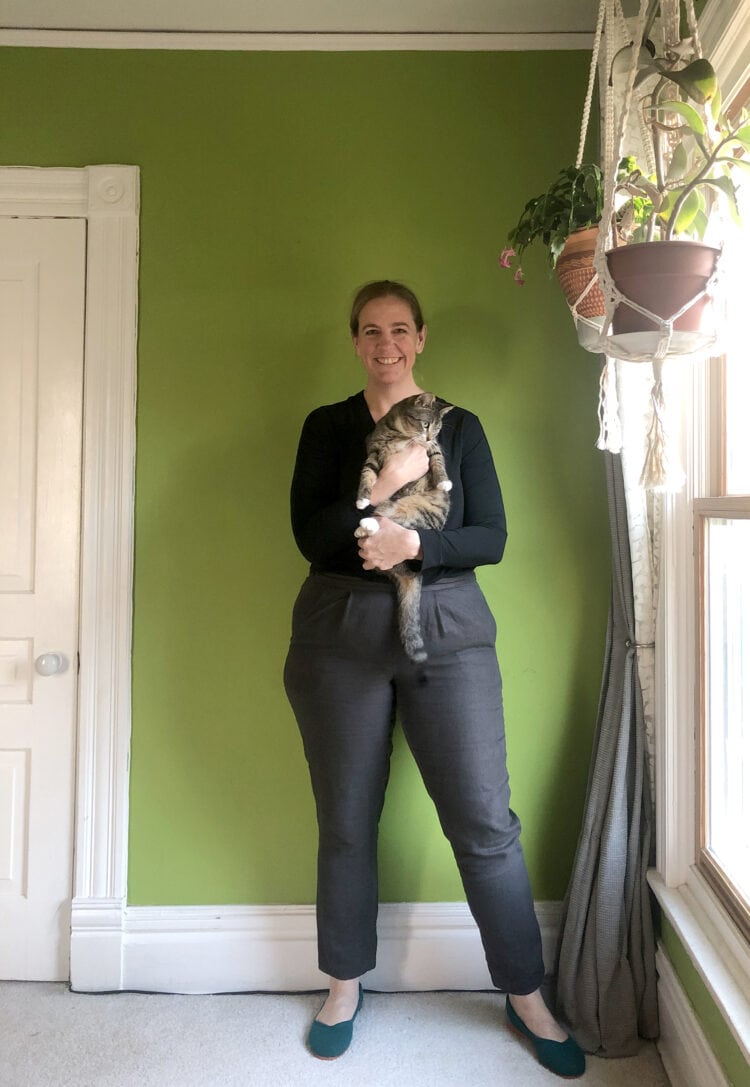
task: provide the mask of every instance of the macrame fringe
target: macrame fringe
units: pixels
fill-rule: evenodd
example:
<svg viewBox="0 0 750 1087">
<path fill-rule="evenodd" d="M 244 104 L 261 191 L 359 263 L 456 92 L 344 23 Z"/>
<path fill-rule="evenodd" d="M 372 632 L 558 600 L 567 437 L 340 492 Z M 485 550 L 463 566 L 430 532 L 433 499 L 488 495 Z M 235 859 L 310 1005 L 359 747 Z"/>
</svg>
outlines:
<svg viewBox="0 0 750 1087">
<path fill-rule="evenodd" d="M 616 384 L 616 364 L 614 359 L 607 357 L 600 375 L 598 408 L 599 434 L 596 444 L 597 449 L 617 454 L 621 452 L 622 446 L 622 435 Z"/>
<path fill-rule="evenodd" d="M 641 486 L 648 491 L 661 491 L 665 492 L 680 491 L 684 482 L 684 473 L 676 466 L 670 453 L 670 444 L 667 426 L 667 413 L 662 378 L 662 362 L 656 359 L 653 363 L 654 381 L 651 392 L 652 419 L 647 436 L 645 461 L 640 479 Z"/>
</svg>

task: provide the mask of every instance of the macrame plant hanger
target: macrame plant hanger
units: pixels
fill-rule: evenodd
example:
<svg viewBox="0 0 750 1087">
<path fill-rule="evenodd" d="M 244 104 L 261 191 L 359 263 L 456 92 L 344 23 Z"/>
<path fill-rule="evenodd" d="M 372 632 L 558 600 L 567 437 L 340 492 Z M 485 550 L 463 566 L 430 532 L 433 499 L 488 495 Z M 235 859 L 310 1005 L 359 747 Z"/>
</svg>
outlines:
<svg viewBox="0 0 750 1087">
<path fill-rule="evenodd" d="M 674 323 L 701 298 L 713 295 L 718 277 L 718 266 L 703 288 L 676 311 L 665 318 L 627 297 L 613 282 L 605 252 L 616 244 L 615 205 L 619 164 L 623 156 L 626 131 L 630 142 L 629 151 L 638 150 L 637 160 L 652 174 L 655 169 L 652 141 L 640 109 L 632 117 L 630 110 L 640 50 L 655 0 L 640 0 L 639 13 L 628 26 L 619 0 L 600 0 L 599 10 L 578 151 L 577 166 L 582 160 L 597 69 L 603 91 L 603 208 L 594 257 L 594 274 L 577 300 L 570 307 L 583 347 L 606 356 L 601 375 L 598 407 L 599 435 L 596 447 L 613 452 L 621 451 L 621 436 L 617 398 L 615 360 L 650 364 L 654 375 L 651 393 L 651 418 L 641 485 L 652 490 L 672 489 L 681 484 L 681 474 L 673 471 L 665 424 L 666 409 L 662 380 L 663 362 L 670 357 L 707 354 L 717 337 L 715 331 L 694 336 L 687 347 L 684 334 L 675 334 Z M 656 332 L 634 336 L 614 336 L 611 325 L 616 308 L 622 304 L 643 315 L 655 328 Z M 661 31 L 668 46 L 679 43 L 680 0 L 659 0 Z M 600 290 L 604 304 L 604 318 L 588 318 L 579 313 L 580 302 L 591 290 Z M 622 88 L 616 85 L 612 77 L 614 55 L 629 46 L 631 62 Z M 693 0 L 684 0 L 695 56 L 702 56 Z M 604 42 L 604 57 L 600 59 L 600 43 Z"/>
</svg>

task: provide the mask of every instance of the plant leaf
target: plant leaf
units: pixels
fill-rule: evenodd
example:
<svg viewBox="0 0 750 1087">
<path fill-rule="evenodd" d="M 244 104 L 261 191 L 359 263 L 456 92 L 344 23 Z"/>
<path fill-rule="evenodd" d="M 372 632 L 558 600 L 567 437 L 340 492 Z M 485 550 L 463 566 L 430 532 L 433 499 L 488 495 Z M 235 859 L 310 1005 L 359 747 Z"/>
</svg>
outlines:
<svg viewBox="0 0 750 1087">
<path fill-rule="evenodd" d="M 741 225 L 736 189 L 734 183 L 729 177 L 723 176 L 719 177 L 706 179 L 702 184 L 718 187 L 727 198 L 729 206 L 730 214 L 736 225 Z"/>
<path fill-rule="evenodd" d="M 684 68 L 675 70 L 663 70 L 663 75 L 675 83 L 692 99 L 702 105 L 711 100 L 717 92 L 718 82 L 715 71 L 709 61 L 704 58 L 697 58 Z"/>
<path fill-rule="evenodd" d="M 722 95 L 721 88 L 717 86 L 716 91 L 711 101 L 711 111 L 714 122 L 718 122 L 720 117 L 722 101 Z"/>
<path fill-rule="evenodd" d="M 734 138 L 740 142 L 746 151 L 750 152 L 750 123 L 742 127 L 734 134 Z"/>
<path fill-rule="evenodd" d="M 703 240 L 708 226 L 709 218 L 704 210 L 700 210 L 696 213 L 691 226 L 691 230 L 694 236 L 699 240 Z"/>
<path fill-rule="evenodd" d="M 694 219 L 698 213 L 705 210 L 706 203 L 705 198 L 699 188 L 697 187 L 689 191 L 681 205 L 676 221 L 672 224 L 672 232 L 680 234 L 689 232 Z M 658 217 L 664 224 L 669 221 L 678 202 L 686 188 L 682 186 L 665 193 L 664 198 L 658 210 Z"/>
<path fill-rule="evenodd" d="M 684 177 L 687 172 L 688 166 L 688 161 L 687 152 L 683 142 L 681 142 L 675 147 L 666 177 L 667 182 L 676 180 Z"/>
<path fill-rule="evenodd" d="M 626 78 L 631 68 L 633 61 L 633 43 L 622 48 L 614 55 L 610 72 L 610 85 L 613 85 L 615 77 Z M 659 70 L 651 63 L 652 55 L 648 48 L 641 45 L 638 49 L 636 84 L 641 81 L 649 75 L 654 74 Z"/>
<path fill-rule="evenodd" d="M 679 101 L 672 101 L 659 104 L 658 110 L 670 111 L 678 114 L 686 120 L 691 130 L 697 134 L 703 136 L 706 132 L 706 126 L 703 119 L 695 108 L 687 103 Z"/>
</svg>

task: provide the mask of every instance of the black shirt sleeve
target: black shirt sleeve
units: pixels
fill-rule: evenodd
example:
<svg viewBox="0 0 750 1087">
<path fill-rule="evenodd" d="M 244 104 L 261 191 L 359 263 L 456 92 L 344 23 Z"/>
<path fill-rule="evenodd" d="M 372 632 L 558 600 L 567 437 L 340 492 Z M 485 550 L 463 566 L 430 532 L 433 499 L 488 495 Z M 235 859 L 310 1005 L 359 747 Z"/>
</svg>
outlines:
<svg viewBox="0 0 750 1087">
<path fill-rule="evenodd" d="M 293 534 L 301 553 L 315 566 L 328 567 L 353 546 L 355 528 L 364 514 L 355 507 L 356 481 L 342 480 L 342 463 L 344 459 L 338 416 L 344 413 L 335 411 L 344 405 L 333 405 L 312 411 L 304 423 L 298 448 L 291 492 L 291 513 Z M 364 441 L 362 441 L 360 463 L 364 462 Z M 348 444 L 353 445 L 353 437 L 349 436 Z"/>
<path fill-rule="evenodd" d="M 423 553 L 422 568 L 426 571 L 433 567 L 468 568 L 501 562 L 507 537 L 506 519 L 501 491 L 488 442 L 478 417 L 455 408 L 446 418 L 440 437 L 444 442 L 448 473 L 454 485 L 451 494 L 451 508 L 445 528 L 441 530 L 419 530 Z"/>
</svg>

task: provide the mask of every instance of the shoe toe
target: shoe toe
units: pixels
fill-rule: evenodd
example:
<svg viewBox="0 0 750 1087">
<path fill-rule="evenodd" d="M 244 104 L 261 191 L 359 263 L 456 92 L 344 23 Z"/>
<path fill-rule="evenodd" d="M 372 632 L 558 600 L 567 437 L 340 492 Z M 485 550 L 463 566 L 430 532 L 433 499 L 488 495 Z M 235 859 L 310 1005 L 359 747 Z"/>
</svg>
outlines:
<svg viewBox="0 0 750 1087">
<path fill-rule="evenodd" d="M 573 1038 L 569 1036 L 563 1043 L 539 1038 L 535 1040 L 534 1044 L 539 1062 L 546 1068 L 559 1076 L 566 1078 L 577 1078 L 583 1075 L 585 1071 L 585 1055 Z"/>
<path fill-rule="evenodd" d="M 347 1021 L 330 1026 L 315 1020 L 311 1026 L 308 1037 L 308 1045 L 313 1054 L 321 1059 L 334 1059 L 342 1055 L 348 1048 L 351 1043 L 353 1032 L 353 1021 Z"/>
</svg>

